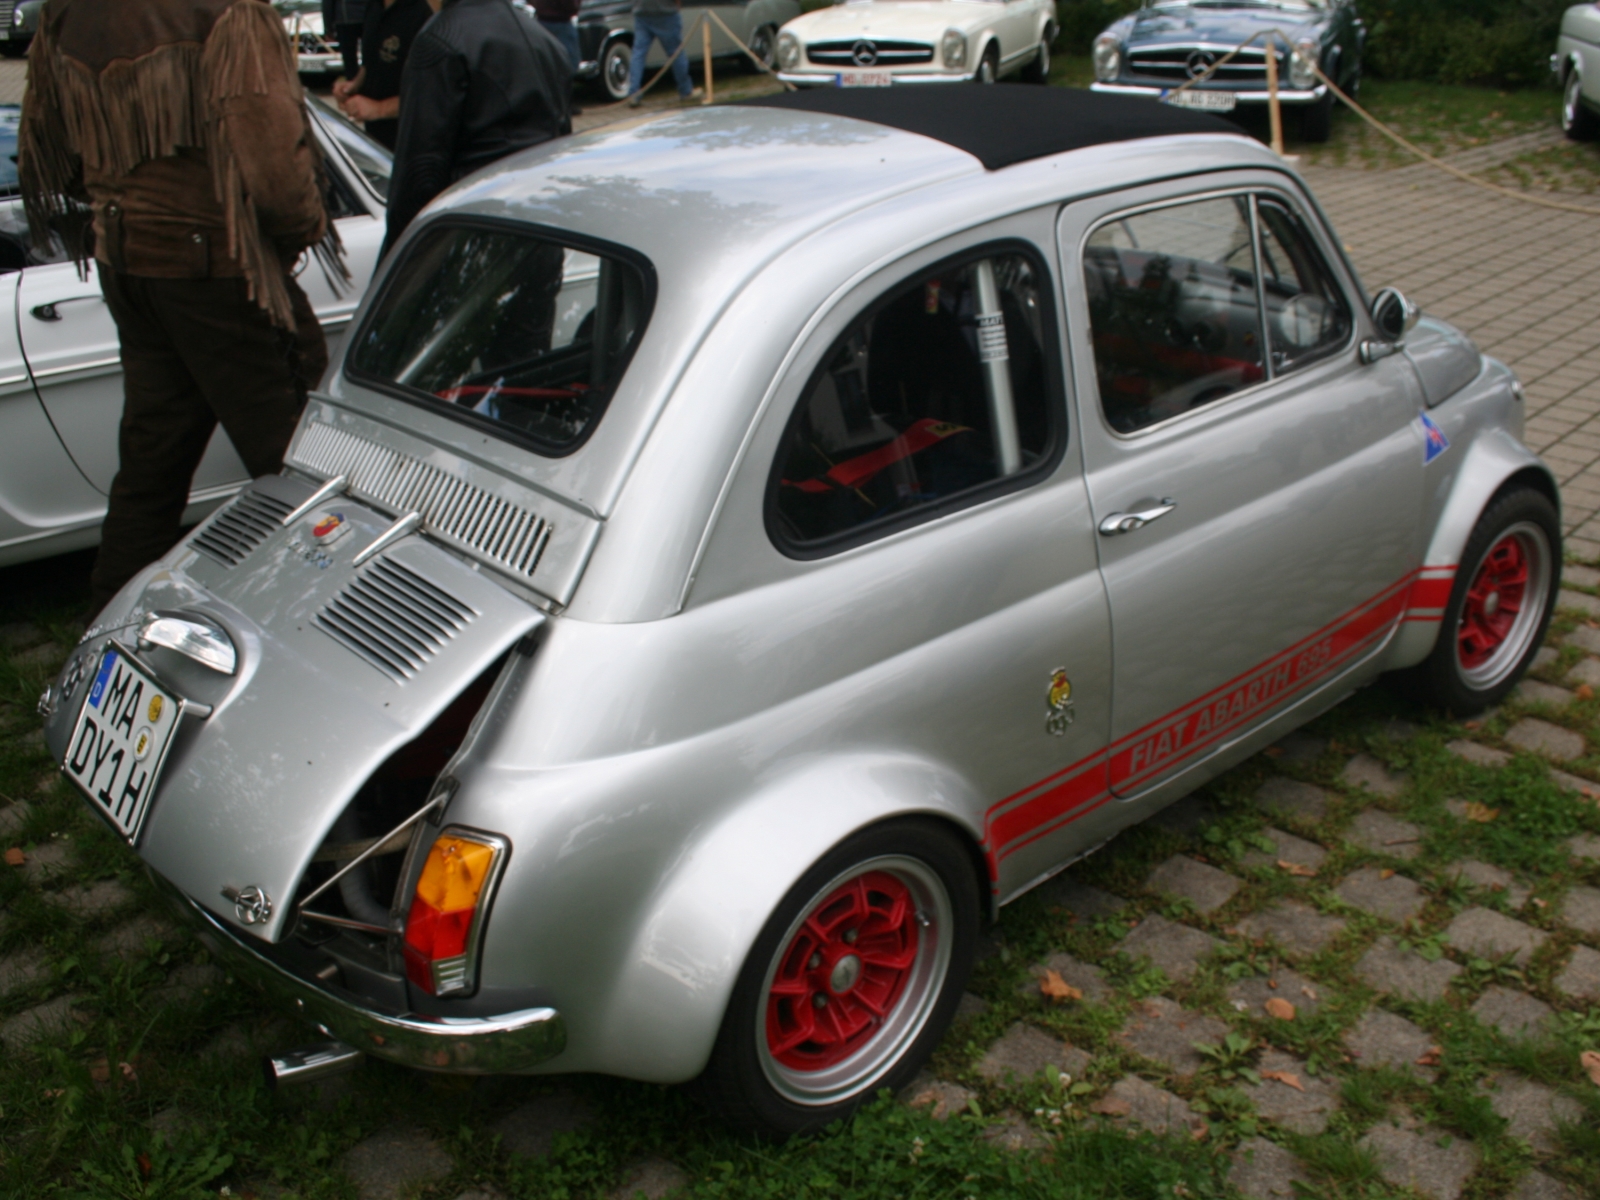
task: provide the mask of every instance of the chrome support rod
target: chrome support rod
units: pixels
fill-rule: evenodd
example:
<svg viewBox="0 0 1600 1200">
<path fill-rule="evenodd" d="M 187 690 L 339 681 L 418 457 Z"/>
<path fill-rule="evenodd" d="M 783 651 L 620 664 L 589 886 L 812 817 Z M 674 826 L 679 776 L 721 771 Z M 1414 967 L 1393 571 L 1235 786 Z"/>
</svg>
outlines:
<svg viewBox="0 0 1600 1200">
<path fill-rule="evenodd" d="M 305 911 L 311 902 L 337 884 L 339 880 L 360 864 L 377 855 L 395 837 L 415 824 L 431 812 L 444 806 L 453 794 L 450 789 L 441 791 L 414 813 L 343 866 L 296 905 L 296 914 L 311 917 L 320 915 Z M 368 928 L 363 924 L 358 927 Z"/>
<path fill-rule="evenodd" d="M 281 522 L 281 527 L 288 527 L 329 498 L 345 493 L 350 485 L 349 474 L 342 474 L 322 484 L 310 497 L 284 517 Z"/>
<path fill-rule="evenodd" d="M 401 517 L 351 560 L 352 568 L 359 567 L 388 547 L 412 533 L 420 530 L 425 522 L 421 512 L 413 511 Z"/>
</svg>

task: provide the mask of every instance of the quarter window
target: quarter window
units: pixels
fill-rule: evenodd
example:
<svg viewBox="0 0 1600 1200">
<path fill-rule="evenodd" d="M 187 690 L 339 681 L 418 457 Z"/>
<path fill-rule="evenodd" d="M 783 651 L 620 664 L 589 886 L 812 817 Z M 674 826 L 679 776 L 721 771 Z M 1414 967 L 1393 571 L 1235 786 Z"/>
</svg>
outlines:
<svg viewBox="0 0 1600 1200">
<path fill-rule="evenodd" d="M 1257 204 L 1260 232 L 1263 289 L 1274 373 L 1281 373 L 1344 343 L 1351 329 L 1351 313 L 1327 266 L 1298 218 L 1280 203 L 1262 197 Z"/>
<path fill-rule="evenodd" d="M 1097 228 L 1087 241 L 1084 270 L 1098 387 L 1106 422 L 1119 433 L 1131 433 L 1205 405 L 1294 368 L 1345 343 L 1351 327 L 1350 310 L 1302 222 L 1278 200 L 1239 195 L 1180 204 L 1112 220 Z"/>
<path fill-rule="evenodd" d="M 1054 435 L 1051 407 L 1053 361 L 1046 356 L 1048 279 L 1034 255 L 1002 253 L 943 266 L 898 288 L 869 309 L 833 344 L 791 417 L 778 453 L 769 491 L 769 527 L 780 547 L 803 554 L 854 542 L 869 529 L 886 532 L 957 503 L 976 492 L 1049 458 Z"/>
</svg>

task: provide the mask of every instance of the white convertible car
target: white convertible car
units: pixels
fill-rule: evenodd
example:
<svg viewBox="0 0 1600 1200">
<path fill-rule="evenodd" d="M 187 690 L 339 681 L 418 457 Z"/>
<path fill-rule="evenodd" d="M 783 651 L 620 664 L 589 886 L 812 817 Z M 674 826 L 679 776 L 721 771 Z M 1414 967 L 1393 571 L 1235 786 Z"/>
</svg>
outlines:
<svg viewBox="0 0 1600 1200">
<path fill-rule="evenodd" d="M 123 394 L 118 334 L 93 272 L 86 282 L 62 256 L 40 256 L 30 244 L 13 160 L 20 109 L 0 105 L 0 344 L 0 567 L 97 544 L 107 496 L 118 462 L 118 431 Z M 303 266 L 298 275 L 328 335 L 330 354 L 337 357 L 339 344 L 375 267 L 382 240 L 391 156 L 333 109 L 313 99 L 318 134 L 330 167 L 330 206 L 345 246 L 352 284 L 338 291 L 315 265 Z M 245 469 L 219 427 L 194 478 L 186 521 L 198 521 L 247 482 Z"/>
<path fill-rule="evenodd" d="M 1049 72 L 1051 43 L 1057 30 L 1053 0 L 849 0 L 789 20 L 780 32 L 778 42 L 779 78 L 791 84 L 817 86 L 886 86 L 911 83 L 991 82 L 1014 71 L 1030 82 L 1046 83 Z"/>
</svg>

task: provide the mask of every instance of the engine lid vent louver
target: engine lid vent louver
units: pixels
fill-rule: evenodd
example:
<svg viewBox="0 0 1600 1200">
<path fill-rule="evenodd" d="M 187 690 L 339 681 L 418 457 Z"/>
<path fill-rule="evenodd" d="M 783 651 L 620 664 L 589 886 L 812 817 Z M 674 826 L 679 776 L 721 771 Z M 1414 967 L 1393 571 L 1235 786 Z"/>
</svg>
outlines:
<svg viewBox="0 0 1600 1200">
<path fill-rule="evenodd" d="M 398 683 L 410 678 L 479 613 L 474 609 L 410 569 L 387 557 L 379 557 L 331 600 L 313 620 L 316 626 Z"/>
<path fill-rule="evenodd" d="M 352 493 L 397 512 L 420 512 L 429 535 L 450 542 L 516 576 L 531 580 L 552 535 L 552 523 L 532 511 L 407 454 L 319 421 L 308 424 L 293 454 L 297 462 L 328 477 L 347 474 Z"/>
<path fill-rule="evenodd" d="M 190 543 L 192 547 L 230 568 L 238 565 L 279 528 L 283 517 L 292 510 L 292 506 L 284 501 L 256 490 L 246 490 L 220 512 Z"/>
</svg>

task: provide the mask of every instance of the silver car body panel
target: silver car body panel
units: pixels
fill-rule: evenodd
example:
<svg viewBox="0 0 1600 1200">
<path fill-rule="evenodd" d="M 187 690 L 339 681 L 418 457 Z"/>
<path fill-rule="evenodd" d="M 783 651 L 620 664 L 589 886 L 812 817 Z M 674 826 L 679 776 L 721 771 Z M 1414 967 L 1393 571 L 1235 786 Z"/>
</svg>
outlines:
<svg viewBox="0 0 1600 1200">
<path fill-rule="evenodd" d="M 451 189 L 418 223 L 465 216 L 524 222 L 635 248 L 654 264 L 661 299 L 605 416 L 578 451 L 551 460 L 335 372 L 301 424 L 290 475 L 256 485 L 288 505 L 355 459 L 317 458 L 318 428 L 344 432 L 527 511 L 553 527 L 543 559 L 520 581 L 470 536 L 426 533 L 387 552 L 481 613 L 415 677 L 398 684 L 310 623 L 320 606 L 359 575 L 348 560 L 418 500 L 380 471 L 336 503 L 355 528 L 320 568 L 276 531 L 232 568 L 192 549 L 220 517 L 131 584 L 101 619 L 112 626 L 153 608 L 193 609 L 227 627 L 240 652 L 238 677 L 220 682 L 166 661 L 174 687 L 215 709 L 176 745 L 139 853 L 248 944 L 282 937 L 284 923 L 241 927 L 219 889 L 254 882 L 282 900 L 364 776 L 533 628 L 538 650 L 507 655 L 495 691 L 452 761 L 448 822 L 497 833 L 513 846 L 484 936 L 479 997 L 435 1006 L 490 1017 L 495 998 L 530 994 L 560 1013 L 566 1049 L 525 1071 L 595 1070 L 666 1082 L 691 1078 L 704 1065 L 745 954 L 789 886 L 827 850 L 866 825 L 913 813 L 944 821 L 967 838 L 992 909 L 1429 645 L 1471 520 L 1510 475 L 1543 467 L 1519 442 L 1520 408 L 1509 373 L 1490 361 L 1447 396 L 1467 343 L 1442 326 L 1419 326 L 1412 354 L 1359 363 L 1358 341 L 1375 336 L 1358 284 L 1296 176 L 1245 137 L 1172 138 L 1099 146 L 989 172 L 943 143 L 850 120 L 769 109 L 712 109 L 629 123 L 529 151 Z M 972 505 L 821 559 L 779 553 L 761 516 L 770 467 L 793 404 L 836 338 L 876 296 L 946 257 L 998 241 L 1030 243 L 1056 281 L 1066 452 Z M 1240 188 L 1278 194 L 1305 214 L 1356 311 L 1352 340 L 1324 360 L 1127 439 L 1101 423 L 1080 284 L 1082 235 L 1099 220 L 1132 207 Z M 1095 518 L 1169 481 L 1181 494 L 1174 516 L 1108 547 Z M 1159 733 L 1238 692 L 1244 715 L 1163 752 Z M 1074 720 L 1052 733 L 1047 698 L 1055 668 L 1071 675 Z M 1343 639 L 1286 683 L 1275 681 L 1332 627 Z M 1424 466 L 1423 409 L 1447 434 L 1451 447 Z M 59 757 L 77 703 L 65 703 L 46 728 Z"/>
<path fill-rule="evenodd" d="M 1576 71 L 1581 78 L 1580 93 L 1582 102 L 1593 111 L 1600 114 L 1600 8 L 1590 2 L 1569 7 L 1563 14 L 1555 54 L 1550 62 L 1558 83 L 1565 83 L 1571 72 Z"/>
</svg>

